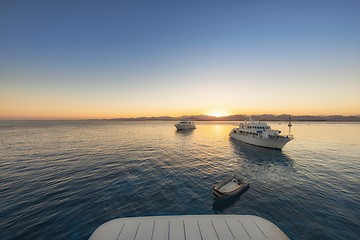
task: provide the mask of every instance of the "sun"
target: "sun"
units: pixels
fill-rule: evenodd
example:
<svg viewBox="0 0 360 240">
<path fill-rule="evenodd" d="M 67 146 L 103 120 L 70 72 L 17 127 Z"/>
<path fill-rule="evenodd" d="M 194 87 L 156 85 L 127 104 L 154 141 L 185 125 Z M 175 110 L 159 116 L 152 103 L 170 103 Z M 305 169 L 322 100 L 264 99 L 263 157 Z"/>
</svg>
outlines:
<svg viewBox="0 0 360 240">
<path fill-rule="evenodd" d="M 207 115 L 215 117 L 221 117 L 228 116 L 229 114 L 228 112 L 220 110 L 215 110 L 210 112 L 207 114 Z"/>
</svg>

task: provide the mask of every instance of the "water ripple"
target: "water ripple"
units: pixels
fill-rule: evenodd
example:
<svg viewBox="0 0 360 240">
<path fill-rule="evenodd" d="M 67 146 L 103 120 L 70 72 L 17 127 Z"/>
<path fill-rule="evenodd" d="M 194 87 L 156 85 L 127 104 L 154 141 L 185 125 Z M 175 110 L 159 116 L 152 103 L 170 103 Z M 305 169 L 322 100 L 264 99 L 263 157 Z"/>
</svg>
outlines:
<svg viewBox="0 0 360 240">
<path fill-rule="evenodd" d="M 229 139 L 228 134 L 233 127 L 233 122 L 198 123 L 198 128 L 192 131 L 176 131 L 172 122 L 67 121 L 13 122 L 2 121 L 0 125 L 0 153 L 0 239 L 87 239 L 99 224 L 118 217 L 181 214 L 254 214 L 271 220 L 293 239 L 359 239 L 360 203 L 359 197 L 360 181 L 360 154 L 360 124 L 293 123 L 293 132 L 296 138 L 281 151 L 259 148 Z M 211 193 L 212 185 L 230 175 L 241 176 L 250 182 L 250 189 L 239 197 L 223 201 L 214 199 Z M 275 127 L 285 129 L 286 123 Z"/>
</svg>

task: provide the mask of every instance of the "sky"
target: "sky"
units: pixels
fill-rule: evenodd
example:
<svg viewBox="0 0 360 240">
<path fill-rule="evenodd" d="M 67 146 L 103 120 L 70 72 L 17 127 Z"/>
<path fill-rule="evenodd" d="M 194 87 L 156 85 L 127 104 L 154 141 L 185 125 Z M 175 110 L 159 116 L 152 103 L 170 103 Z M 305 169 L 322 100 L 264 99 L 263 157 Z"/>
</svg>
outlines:
<svg viewBox="0 0 360 240">
<path fill-rule="evenodd" d="M 35 1 L 0 0 L 0 119 L 75 119 L 195 115 L 270 114 L 315 115 L 360 115 L 360 1 L 341 0 L 296 1 L 156 1 L 75 1 Z"/>
</svg>

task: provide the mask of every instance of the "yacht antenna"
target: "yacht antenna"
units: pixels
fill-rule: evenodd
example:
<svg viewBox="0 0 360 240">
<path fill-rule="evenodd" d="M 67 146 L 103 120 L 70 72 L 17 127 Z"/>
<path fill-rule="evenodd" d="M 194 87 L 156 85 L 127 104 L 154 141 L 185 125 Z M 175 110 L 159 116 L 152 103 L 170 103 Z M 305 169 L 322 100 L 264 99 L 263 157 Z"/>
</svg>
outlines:
<svg viewBox="0 0 360 240">
<path fill-rule="evenodd" d="M 289 132 L 289 138 L 291 135 L 291 126 L 292 128 L 291 118 L 289 118 L 289 124 L 288 122 Z"/>
</svg>

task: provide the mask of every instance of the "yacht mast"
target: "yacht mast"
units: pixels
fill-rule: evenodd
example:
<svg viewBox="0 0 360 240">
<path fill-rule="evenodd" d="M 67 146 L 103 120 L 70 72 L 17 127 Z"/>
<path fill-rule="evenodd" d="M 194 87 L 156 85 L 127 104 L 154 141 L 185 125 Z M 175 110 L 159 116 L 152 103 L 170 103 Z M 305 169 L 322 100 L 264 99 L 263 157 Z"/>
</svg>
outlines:
<svg viewBox="0 0 360 240">
<path fill-rule="evenodd" d="M 289 118 L 289 124 L 288 122 L 289 132 L 289 136 L 291 136 L 291 126 L 292 128 L 291 118 Z"/>
</svg>

